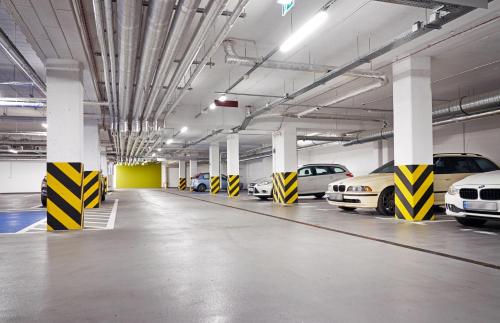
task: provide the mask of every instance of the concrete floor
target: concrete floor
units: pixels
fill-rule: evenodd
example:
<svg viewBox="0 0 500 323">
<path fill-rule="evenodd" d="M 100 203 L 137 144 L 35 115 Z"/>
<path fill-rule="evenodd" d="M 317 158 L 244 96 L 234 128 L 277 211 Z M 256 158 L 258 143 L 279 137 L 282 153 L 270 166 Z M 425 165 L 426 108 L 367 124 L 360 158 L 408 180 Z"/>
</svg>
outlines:
<svg viewBox="0 0 500 323">
<path fill-rule="evenodd" d="M 351 214 L 333 210 L 322 201 L 310 200 L 292 207 L 273 206 L 271 202 L 251 201 L 244 197 L 232 202 L 223 196 L 193 195 L 180 196 L 157 190 L 116 191 L 112 197 L 120 199 L 115 229 L 110 231 L 0 235 L 0 322 L 7 322 L 349 322 L 500 322 L 500 272 L 495 266 L 499 264 L 500 230 L 494 225 L 481 229 L 493 234 L 464 231 L 453 222 L 441 222 L 425 225 L 403 223 L 389 219 L 379 219 L 373 214 Z M 408 248 L 404 245 L 441 252 L 444 256 Z M 301 221 L 302 224 L 262 215 L 255 212 Z M 461 257 L 484 262 L 480 264 L 469 263 Z M 405 243 L 400 246 L 388 244 L 393 241 Z M 329 227 L 346 232 L 328 231 Z M 237 209 L 212 202 L 243 208 Z M 208 199 L 211 203 L 191 198 Z M 366 237 L 349 235 L 345 233 L 359 234 Z"/>
</svg>

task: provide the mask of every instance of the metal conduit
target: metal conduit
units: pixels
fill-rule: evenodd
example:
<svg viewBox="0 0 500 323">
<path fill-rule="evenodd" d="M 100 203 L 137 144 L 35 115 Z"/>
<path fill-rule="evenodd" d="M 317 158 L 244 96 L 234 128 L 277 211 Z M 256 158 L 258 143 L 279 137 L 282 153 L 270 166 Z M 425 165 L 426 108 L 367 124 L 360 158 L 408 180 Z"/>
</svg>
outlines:
<svg viewBox="0 0 500 323">
<path fill-rule="evenodd" d="M 234 48 L 235 39 L 226 39 L 223 43 L 223 47 L 226 54 L 226 63 L 231 64 L 235 64 L 252 67 L 261 62 L 261 67 L 265 68 L 296 71 L 318 73 L 326 73 L 337 68 L 336 66 L 322 65 L 306 63 L 292 62 L 269 60 L 262 62 L 262 58 L 241 56 L 237 54 Z M 375 71 L 355 69 L 345 74 L 345 75 L 355 77 L 378 78 L 382 77 L 383 74 Z"/>
<path fill-rule="evenodd" d="M 437 17 L 429 26 L 421 22 L 415 23 L 410 31 L 402 34 L 391 41 L 368 54 L 360 57 L 331 71 L 324 75 L 318 80 L 300 89 L 293 93 L 277 99 L 267 104 L 246 117 L 240 126 L 233 129 L 235 131 L 244 130 L 255 117 L 265 113 L 280 105 L 296 98 L 340 76 L 345 75 L 345 73 L 372 61 L 376 58 L 383 55 L 428 33 L 439 28 L 452 21 L 474 10 L 474 8 L 466 7 L 461 8 L 450 12 L 445 15 Z"/>
<path fill-rule="evenodd" d="M 489 116 L 491 114 L 485 114 L 481 116 L 482 113 L 495 112 L 500 110 L 500 90 L 494 91 L 479 95 L 462 98 L 440 106 L 433 112 L 433 120 L 438 120 L 433 122 L 433 125 L 436 126 L 456 122 L 464 121 L 480 117 Z M 371 142 L 379 140 L 392 138 L 394 134 L 392 129 L 381 129 L 383 130 L 360 133 L 357 138 L 344 144 L 344 146 L 349 146 Z"/>
<path fill-rule="evenodd" d="M 46 94 L 46 85 L 44 81 L 40 78 L 33 68 L 19 51 L 13 42 L 9 38 L 5 33 L 0 27 L 0 45 L 8 57 L 35 85 L 43 94 Z"/>
<path fill-rule="evenodd" d="M 180 0 L 174 17 L 173 26 L 168 36 L 167 44 L 158 67 L 142 116 L 142 120 L 149 120 L 157 99 L 163 86 L 165 83 L 174 60 L 174 55 L 181 43 L 182 36 L 186 34 L 197 10 L 201 0 Z"/>
<path fill-rule="evenodd" d="M 167 93 L 163 97 L 159 106 L 154 115 L 154 120 L 158 120 L 160 116 L 165 110 L 173 94 L 176 90 L 178 85 L 186 73 L 202 47 L 213 25 L 224 9 L 229 1 L 230 0 L 213 0 L 210 4 L 206 15 L 203 20 L 199 25 L 190 43 L 191 43 L 183 57 L 174 74 L 167 89 Z"/>
</svg>

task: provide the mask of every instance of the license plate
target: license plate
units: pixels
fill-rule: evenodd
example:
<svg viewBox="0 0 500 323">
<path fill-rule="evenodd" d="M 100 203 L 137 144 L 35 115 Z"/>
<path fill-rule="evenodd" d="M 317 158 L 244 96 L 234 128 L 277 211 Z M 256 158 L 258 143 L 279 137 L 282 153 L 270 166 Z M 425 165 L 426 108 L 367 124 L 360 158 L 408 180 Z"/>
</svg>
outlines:
<svg viewBox="0 0 500 323">
<path fill-rule="evenodd" d="M 330 193 L 329 195 L 329 199 L 335 201 L 343 201 L 343 194 L 337 193 Z"/>
<path fill-rule="evenodd" d="M 493 211 L 497 211 L 497 204 L 496 202 L 492 202 L 472 201 L 465 201 L 464 200 L 463 205 L 464 210 L 476 210 Z"/>
</svg>

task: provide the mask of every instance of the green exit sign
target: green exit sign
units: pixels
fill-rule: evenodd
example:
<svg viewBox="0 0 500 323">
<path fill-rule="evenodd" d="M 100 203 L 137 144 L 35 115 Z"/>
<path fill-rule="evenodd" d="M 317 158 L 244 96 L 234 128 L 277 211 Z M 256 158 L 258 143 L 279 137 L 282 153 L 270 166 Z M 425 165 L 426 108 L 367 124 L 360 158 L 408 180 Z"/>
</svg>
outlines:
<svg viewBox="0 0 500 323">
<path fill-rule="evenodd" d="M 293 0 L 286 3 L 282 4 L 282 16 L 284 16 L 293 8 L 295 4 L 295 0 Z"/>
</svg>

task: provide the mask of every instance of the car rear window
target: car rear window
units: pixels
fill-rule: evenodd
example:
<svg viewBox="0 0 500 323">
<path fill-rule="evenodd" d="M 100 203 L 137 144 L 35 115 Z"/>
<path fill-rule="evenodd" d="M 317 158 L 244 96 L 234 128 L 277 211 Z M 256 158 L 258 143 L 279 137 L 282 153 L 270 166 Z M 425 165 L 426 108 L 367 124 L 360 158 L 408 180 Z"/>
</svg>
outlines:
<svg viewBox="0 0 500 323">
<path fill-rule="evenodd" d="M 492 171 L 499 169 L 497 165 L 488 160 L 484 158 L 479 157 L 455 156 L 448 156 L 444 157 L 434 157 L 434 170 L 435 174 L 443 174 L 466 173 L 476 173 Z"/>
<path fill-rule="evenodd" d="M 330 167 L 322 166 L 315 166 L 316 175 L 326 175 L 332 173 L 329 168 Z"/>
<path fill-rule="evenodd" d="M 330 169 L 332 174 L 335 173 L 345 173 L 346 171 L 346 170 L 340 167 L 337 167 L 334 166 L 330 167 Z"/>
<path fill-rule="evenodd" d="M 473 158 L 476 163 L 478 166 L 481 172 L 488 172 L 492 171 L 499 170 L 499 167 L 491 161 L 485 158 L 480 158 L 476 157 L 478 158 Z"/>
<path fill-rule="evenodd" d="M 394 173 L 394 161 L 390 161 L 372 172 L 373 173 Z"/>
</svg>

